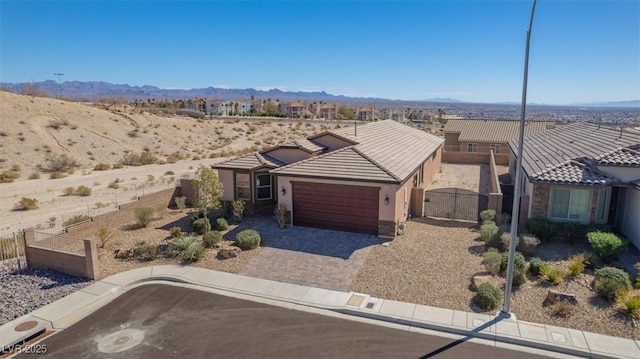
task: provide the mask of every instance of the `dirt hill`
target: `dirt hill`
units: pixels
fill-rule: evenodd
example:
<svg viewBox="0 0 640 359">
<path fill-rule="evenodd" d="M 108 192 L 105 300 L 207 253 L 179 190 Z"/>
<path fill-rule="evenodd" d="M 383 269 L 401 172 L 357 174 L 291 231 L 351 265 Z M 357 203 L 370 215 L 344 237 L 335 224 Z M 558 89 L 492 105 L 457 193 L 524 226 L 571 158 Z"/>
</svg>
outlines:
<svg viewBox="0 0 640 359">
<path fill-rule="evenodd" d="M 324 124 L 300 123 L 285 120 L 271 122 L 260 119 L 196 119 L 182 116 L 149 114 L 128 106 L 112 107 L 106 110 L 95 104 L 70 102 L 56 99 L 26 96 L 0 91 L 0 173 L 13 170 L 18 175 L 13 183 L 0 183 L 0 235 L 8 231 L 48 221 L 53 217 L 61 218 L 60 212 L 96 208 L 104 208 L 112 205 L 119 192 L 133 190 L 137 193 L 121 194 L 119 199 L 129 198 L 144 191 L 151 191 L 175 185 L 175 179 L 191 176 L 200 163 L 212 164 L 232 156 L 272 146 L 278 143 L 312 134 L 328 127 Z M 50 173 L 45 170 L 46 157 L 60 158 L 64 154 L 78 163 L 74 173 L 59 179 L 50 179 Z M 158 160 L 154 164 L 146 166 L 126 166 L 122 169 L 94 170 L 97 164 L 114 165 L 130 154 L 139 154 L 146 150 Z M 40 208 L 32 211 L 14 211 L 15 204 L 23 196 L 38 200 Z M 81 186 L 93 188 L 92 196 L 63 196 L 65 188 Z M 116 190 L 108 185 L 117 179 L 120 183 Z"/>
</svg>

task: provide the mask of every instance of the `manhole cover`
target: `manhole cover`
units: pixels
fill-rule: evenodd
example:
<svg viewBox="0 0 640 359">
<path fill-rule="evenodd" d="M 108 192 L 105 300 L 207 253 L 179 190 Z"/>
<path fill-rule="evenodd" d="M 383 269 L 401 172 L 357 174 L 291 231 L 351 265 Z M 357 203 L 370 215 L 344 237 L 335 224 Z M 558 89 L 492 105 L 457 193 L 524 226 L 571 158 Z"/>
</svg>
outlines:
<svg viewBox="0 0 640 359">
<path fill-rule="evenodd" d="M 134 347 L 140 343 L 141 343 L 144 338 L 144 334 L 142 331 L 134 329 L 127 329 L 110 334 L 103 338 L 98 344 L 99 351 L 105 353 L 115 353 L 124 351 Z"/>
<path fill-rule="evenodd" d="M 29 330 L 37 326 L 39 322 L 31 320 L 33 321 L 29 321 L 23 322 L 18 325 L 14 328 L 15 331 L 20 332 Z"/>
</svg>

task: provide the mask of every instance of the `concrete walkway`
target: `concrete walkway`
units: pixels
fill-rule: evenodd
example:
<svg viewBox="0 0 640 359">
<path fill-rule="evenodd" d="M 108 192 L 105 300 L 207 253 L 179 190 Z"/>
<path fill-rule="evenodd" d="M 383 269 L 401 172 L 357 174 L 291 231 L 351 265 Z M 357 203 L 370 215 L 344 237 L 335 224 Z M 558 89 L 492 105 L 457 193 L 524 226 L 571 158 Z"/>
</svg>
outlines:
<svg viewBox="0 0 640 359">
<path fill-rule="evenodd" d="M 293 284 L 187 266 L 152 266 L 120 273 L 102 280 L 44 307 L 0 327 L 0 345 L 4 348 L 11 346 L 46 329 L 63 330 L 95 311 L 127 290 L 146 283 L 178 283 L 224 295 L 295 309 L 337 316 L 345 319 L 358 320 L 405 330 L 422 332 L 426 330 L 431 334 L 448 336 L 460 341 L 468 341 L 529 352 L 536 352 L 540 349 L 577 356 L 638 359 L 640 355 L 640 341 L 603 335 L 571 329 L 509 319 L 496 316 L 438 308 L 377 298 L 365 294 L 336 291 Z"/>
<path fill-rule="evenodd" d="M 372 246 L 382 242 L 377 236 L 371 235 L 295 226 L 279 229 L 275 220 L 271 219 L 258 225 L 255 229 L 261 234 L 263 245 L 262 251 L 248 263 L 240 273 L 249 276 L 339 291 L 347 291 L 366 259 Z"/>
</svg>

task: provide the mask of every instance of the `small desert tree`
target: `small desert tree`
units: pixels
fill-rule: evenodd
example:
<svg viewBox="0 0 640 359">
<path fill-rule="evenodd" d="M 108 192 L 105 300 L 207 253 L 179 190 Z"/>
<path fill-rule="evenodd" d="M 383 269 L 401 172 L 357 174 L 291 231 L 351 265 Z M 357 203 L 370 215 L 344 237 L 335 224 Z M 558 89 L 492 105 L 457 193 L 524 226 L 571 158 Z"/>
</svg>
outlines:
<svg viewBox="0 0 640 359">
<path fill-rule="evenodd" d="M 194 181 L 194 185 L 197 190 L 197 199 L 196 203 L 198 208 L 203 212 L 204 218 L 207 218 L 207 213 L 208 209 L 218 209 L 221 205 L 220 198 L 223 193 L 223 188 L 222 184 L 219 180 L 217 172 L 205 165 L 201 165 L 196 173 L 196 178 Z M 206 232 L 210 230 L 210 227 L 203 231 L 203 240 Z"/>
</svg>

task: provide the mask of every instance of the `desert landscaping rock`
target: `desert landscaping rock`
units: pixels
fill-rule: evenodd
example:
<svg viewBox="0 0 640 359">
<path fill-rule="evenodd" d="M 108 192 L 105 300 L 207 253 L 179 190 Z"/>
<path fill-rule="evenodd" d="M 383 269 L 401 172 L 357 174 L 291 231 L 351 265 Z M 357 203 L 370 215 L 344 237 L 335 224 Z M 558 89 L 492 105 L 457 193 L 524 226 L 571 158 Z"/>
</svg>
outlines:
<svg viewBox="0 0 640 359">
<path fill-rule="evenodd" d="M 224 259 L 234 258 L 239 256 L 242 251 L 239 247 L 235 246 L 232 246 L 224 245 L 219 249 L 218 256 Z"/>
<path fill-rule="evenodd" d="M 572 294 L 564 293 L 550 289 L 549 289 L 545 302 L 547 304 L 553 304 L 559 301 L 562 301 L 567 302 L 573 304 L 578 304 L 578 302 L 575 294 Z"/>
<path fill-rule="evenodd" d="M 492 275 L 488 274 L 479 274 L 474 276 L 473 275 L 472 284 L 472 289 L 476 291 L 478 290 L 479 286 L 485 283 L 492 283 Z"/>
</svg>

